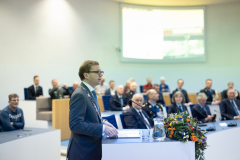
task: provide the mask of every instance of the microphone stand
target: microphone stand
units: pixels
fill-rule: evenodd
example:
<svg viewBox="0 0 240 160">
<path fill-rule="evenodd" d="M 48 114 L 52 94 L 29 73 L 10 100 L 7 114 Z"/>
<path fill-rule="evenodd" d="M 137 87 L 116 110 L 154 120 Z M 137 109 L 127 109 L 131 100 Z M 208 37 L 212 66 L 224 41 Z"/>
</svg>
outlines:
<svg viewBox="0 0 240 160">
<path fill-rule="evenodd" d="M 234 120 L 236 119 L 233 119 L 235 123 L 236 124 L 230 123 L 226 126 L 231 127 L 236 127 L 237 125 L 236 121 Z M 226 115 L 225 116 L 231 119 L 232 118 Z M 214 111 L 220 113 L 216 110 L 214 110 Z"/>
</svg>

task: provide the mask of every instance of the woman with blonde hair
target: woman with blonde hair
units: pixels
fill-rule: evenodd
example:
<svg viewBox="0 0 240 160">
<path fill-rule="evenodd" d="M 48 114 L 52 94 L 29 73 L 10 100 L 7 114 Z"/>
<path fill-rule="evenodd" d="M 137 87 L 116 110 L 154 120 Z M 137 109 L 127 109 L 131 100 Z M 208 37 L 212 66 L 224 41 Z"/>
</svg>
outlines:
<svg viewBox="0 0 240 160">
<path fill-rule="evenodd" d="M 172 100 L 173 104 L 171 104 L 168 108 L 168 114 L 175 113 L 177 113 L 177 110 L 179 110 L 179 112 L 184 112 L 188 114 L 188 112 L 187 108 L 184 104 L 185 100 L 184 95 L 179 91 L 178 91 L 173 95 Z"/>
</svg>

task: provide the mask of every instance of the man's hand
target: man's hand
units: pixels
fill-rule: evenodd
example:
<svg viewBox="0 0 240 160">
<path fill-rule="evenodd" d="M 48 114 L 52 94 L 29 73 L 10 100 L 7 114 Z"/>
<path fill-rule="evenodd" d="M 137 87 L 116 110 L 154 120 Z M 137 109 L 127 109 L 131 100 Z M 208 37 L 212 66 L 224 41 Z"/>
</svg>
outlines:
<svg viewBox="0 0 240 160">
<path fill-rule="evenodd" d="M 214 116 L 212 115 L 208 115 L 205 119 L 205 121 L 212 121 L 212 120 Z"/>
<path fill-rule="evenodd" d="M 130 108 L 130 106 L 128 104 L 126 107 L 125 105 L 125 110 L 131 109 Z"/>
<path fill-rule="evenodd" d="M 212 103 L 213 105 L 217 105 L 221 102 L 218 100 Z"/>
<path fill-rule="evenodd" d="M 115 127 L 111 127 L 107 125 L 105 125 L 105 129 L 104 133 L 110 137 L 118 137 L 118 133 Z"/>
<path fill-rule="evenodd" d="M 66 90 L 67 89 L 69 88 L 65 85 L 67 84 L 63 84 L 63 86 Z"/>
<path fill-rule="evenodd" d="M 103 95 L 105 94 L 105 91 L 101 91 L 100 94 Z"/>
<path fill-rule="evenodd" d="M 240 119 L 240 115 L 239 115 L 234 118 L 236 119 Z"/>
<path fill-rule="evenodd" d="M 39 95 L 39 97 L 43 97 L 43 95 Z"/>
<path fill-rule="evenodd" d="M 185 103 L 186 106 L 189 106 L 193 104 L 192 102 L 188 102 L 190 103 Z"/>
<path fill-rule="evenodd" d="M 11 122 L 10 123 L 13 127 L 13 122 Z"/>
</svg>

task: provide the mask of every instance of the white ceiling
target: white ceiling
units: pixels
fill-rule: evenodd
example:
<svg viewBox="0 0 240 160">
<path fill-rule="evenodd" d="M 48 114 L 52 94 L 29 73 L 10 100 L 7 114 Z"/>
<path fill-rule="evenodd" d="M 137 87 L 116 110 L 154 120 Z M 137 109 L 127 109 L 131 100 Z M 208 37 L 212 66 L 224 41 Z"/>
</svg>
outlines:
<svg viewBox="0 0 240 160">
<path fill-rule="evenodd" d="M 134 4 L 145 5 L 162 6 L 197 6 L 202 5 L 200 6 L 207 5 L 221 4 L 225 3 L 240 2 L 240 0 L 109 0 L 111 1 L 115 1 L 125 3 Z"/>
</svg>

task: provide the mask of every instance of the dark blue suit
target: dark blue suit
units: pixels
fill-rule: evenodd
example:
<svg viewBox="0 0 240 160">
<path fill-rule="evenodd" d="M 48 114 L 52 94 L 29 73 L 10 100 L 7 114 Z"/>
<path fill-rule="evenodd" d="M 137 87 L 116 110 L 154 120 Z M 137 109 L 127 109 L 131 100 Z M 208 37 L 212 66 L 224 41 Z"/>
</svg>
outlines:
<svg viewBox="0 0 240 160">
<path fill-rule="evenodd" d="M 34 85 L 30 86 L 27 90 L 28 96 L 28 100 L 36 100 L 36 97 L 39 97 L 39 95 L 43 95 L 43 90 L 41 86 L 38 86 L 37 92 L 35 93 Z"/>
<path fill-rule="evenodd" d="M 225 100 L 224 98 L 221 102 L 220 110 L 221 112 L 221 116 L 224 118 L 226 118 L 226 120 L 230 120 L 234 119 L 234 116 L 237 116 L 235 111 L 229 99 L 227 97 Z M 239 111 L 240 109 L 240 101 L 235 99 L 235 101 L 234 99 L 236 105 L 237 105 Z"/>
<path fill-rule="evenodd" d="M 159 96 L 159 101 L 158 99 L 156 103 L 160 106 L 161 103 L 164 107 L 165 106 L 165 102 L 163 98 L 162 92 L 158 92 Z M 160 104 L 159 105 L 159 103 L 160 103 Z"/>
<path fill-rule="evenodd" d="M 117 94 L 113 96 L 112 96 L 110 100 L 110 107 L 111 111 L 122 111 L 121 100 L 119 99 Z M 128 103 L 127 99 L 125 95 L 122 95 L 123 103 L 123 107 L 125 107 Z"/>
<path fill-rule="evenodd" d="M 111 95 L 111 93 L 110 88 L 106 90 L 105 91 L 105 95 Z M 115 90 L 115 96 L 117 94 Z"/>
<path fill-rule="evenodd" d="M 175 113 L 177 113 L 178 105 L 177 107 L 176 103 L 171 104 L 168 108 L 168 114 Z M 184 111 L 187 111 L 187 114 L 188 112 L 187 107 L 183 104 L 181 104 Z M 180 111 L 179 110 L 179 112 L 180 112 Z"/>
<path fill-rule="evenodd" d="M 68 160 L 101 160 L 102 154 L 102 133 L 103 125 L 100 119 L 97 114 L 96 110 L 93 104 L 94 103 L 96 104 L 92 95 L 87 86 L 82 83 L 76 88 L 70 100 L 69 124 L 69 126 L 71 131 L 71 135 L 68 147 L 67 156 Z"/>
<path fill-rule="evenodd" d="M 147 129 L 147 128 L 142 117 L 141 118 L 139 114 L 132 106 L 130 109 L 129 108 L 125 114 L 124 120 L 125 124 L 128 129 Z M 147 114 L 143 109 L 142 112 L 147 119 L 151 127 L 153 127 L 153 125 L 150 119 Z"/>
<path fill-rule="evenodd" d="M 196 105 L 191 109 L 192 115 L 193 119 L 194 118 L 196 117 L 198 120 L 199 121 L 203 121 L 201 122 L 206 123 L 205 118 L 207 118 L 208 115 L 212 115 L 211 114 L 209 106 L 206 105 L 205 107 L 207 111 L 206 111 L 198 104 Z"/>
</svg>

